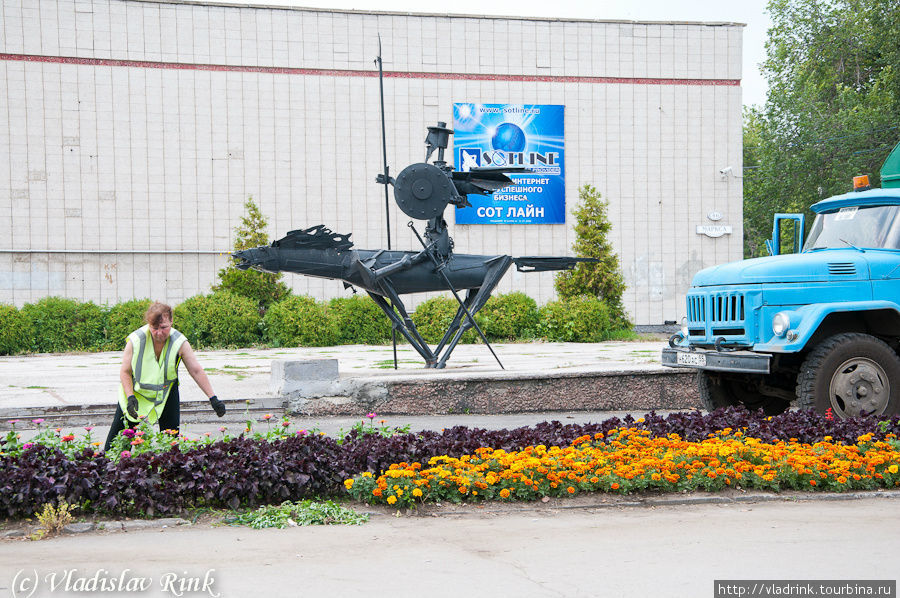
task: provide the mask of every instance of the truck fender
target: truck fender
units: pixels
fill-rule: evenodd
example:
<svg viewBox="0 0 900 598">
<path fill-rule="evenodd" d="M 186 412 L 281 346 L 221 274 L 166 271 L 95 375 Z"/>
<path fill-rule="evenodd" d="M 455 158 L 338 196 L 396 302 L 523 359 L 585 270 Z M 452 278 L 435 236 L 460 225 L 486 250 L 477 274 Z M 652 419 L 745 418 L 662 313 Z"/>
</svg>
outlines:
<svg viewBox="0 0 900 598">
<path fill-rule="evenodd" d="M 857 313 L 877 311 L 892 311 L 900 320 L 900 305 L 894 302 L 881 300 L 879 301 L 864 301 L 825 303 L 801 306 L 794 309 L 786 305 L 782 312 L 790 312 L 791 318 L 791 324 L 788 335 L 784 337 L 775 337 L 769 329 L 770 342 L 757 344 L 752 348 L 756 351 L 780 353 L 796 353 L 805 349 L 825 319 L 833 314 L 846 313 Z M 761 322 L 762 327 L 771 327 L 771 322 Z M 792 332 L 796 332 L 796 337 L 789 341 Z"/>
</svg>

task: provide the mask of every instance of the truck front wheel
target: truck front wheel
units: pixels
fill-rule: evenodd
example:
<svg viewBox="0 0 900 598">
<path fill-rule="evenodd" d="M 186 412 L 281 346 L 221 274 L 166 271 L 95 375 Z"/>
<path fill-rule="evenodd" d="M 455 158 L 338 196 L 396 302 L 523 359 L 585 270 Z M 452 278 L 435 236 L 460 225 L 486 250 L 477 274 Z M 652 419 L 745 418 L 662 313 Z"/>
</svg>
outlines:
<svg viewBox="0 0 900 598">
<path fill-rule="evenodd" d="M 799 407 L 805 409 L 812 408 L 821 413 L 831 409 L 834 415 L 843 418 L 867 415 L 889 416 L 898 413 L 900 405 L 900 358 L 886 343 L 870 335 L 859 333 L 843 333 L 828 338 L 818 345 L 807 357 L 798 374 L 797 393 Z"/>
</svg>

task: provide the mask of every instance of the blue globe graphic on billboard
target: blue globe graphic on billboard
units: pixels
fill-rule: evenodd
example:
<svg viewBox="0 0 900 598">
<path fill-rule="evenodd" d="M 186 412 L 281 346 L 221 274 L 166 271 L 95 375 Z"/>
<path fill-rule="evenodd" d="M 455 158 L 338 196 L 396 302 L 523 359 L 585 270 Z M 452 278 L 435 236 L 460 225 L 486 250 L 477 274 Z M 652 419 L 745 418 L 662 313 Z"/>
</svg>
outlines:
<svg viewBox="0 0 900 598">
<path fill-rule="evenodd" d="M 508 152 L 520 152 L 524 151 L 526 144 L 525 134 L 520 127 L 512 123 L 502 123 L 497 128 L 491 140 L 491 145 L 493 149 Z"/>
</svg>

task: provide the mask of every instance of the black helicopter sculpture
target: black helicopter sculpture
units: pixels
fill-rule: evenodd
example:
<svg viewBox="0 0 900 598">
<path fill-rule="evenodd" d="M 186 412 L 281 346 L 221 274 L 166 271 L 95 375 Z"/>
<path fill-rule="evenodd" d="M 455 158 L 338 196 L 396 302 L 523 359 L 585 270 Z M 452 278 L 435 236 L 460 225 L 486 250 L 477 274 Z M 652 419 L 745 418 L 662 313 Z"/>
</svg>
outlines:
<svg viewBox="0 0 900 598">
<path fill-rule="evenodd" d="M 394 179 L 386 174 L 377 176 L 378 183 L 393 185 L 395 201 L 400 209 L 410 217 L 427 221 L 424 241 L 410 220 L 408 225 L 423 246 L 421 252 L 354 249 L 349 234 L 335 234 L 323 225 L 292 231 L 270 245 L 234 252 L 232 256 L 238 269 L 251 268 L 268 272 L 286 271 L 315 277 L 342 280 L 345 286 L 364 288 L 397 329 L 424 359 L 428 368 L 442 368 L 467 329 L 474 327 L 493 354 L 497 357 L 474 318 L 512 264 L 522 273 L 571 269 L 579 262 L 597 261 L 591 258 L 559 257 L 521 257 L 456 254 L 442 214 L 447 205 L 468 206 L 467 194 L 489 194 L 513 183 L 506 173 L 528 171 L 519 167 L 474 168 L 466 172 L 456 171 L 444 161 L 444 151 L 453 132 L 441 121 L 436 126 L 428 127 L 426 161 L 408 166 Z M 417 331 L 399 296 L 403 294 L 450 290 L 460 304 L 452 322 L 434 351 Z M 428 160 L 436 148 L 439 158 L 429 165 Z M 461 299 L 457 290 L 467 290 L 465 300 Z"/>
</svg>

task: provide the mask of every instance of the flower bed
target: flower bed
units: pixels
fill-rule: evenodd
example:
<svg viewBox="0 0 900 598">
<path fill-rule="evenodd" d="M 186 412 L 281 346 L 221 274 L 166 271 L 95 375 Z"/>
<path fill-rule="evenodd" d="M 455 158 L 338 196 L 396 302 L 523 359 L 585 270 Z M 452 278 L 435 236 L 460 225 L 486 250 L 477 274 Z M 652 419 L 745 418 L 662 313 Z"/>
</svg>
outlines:
<svg viewBox="0 0 900 598">
<path fill-rule="evenodd" d="M 290 421 L 264 418 L 265 431 L 252 432 L 252 421 L 234 437 L 226 431 L 194 438 L 144 428 L 126 431 L 109 454 L 104 454 L 89 433 L 78 439 L 54 429 L 45 429 L 25 444 L 14 429 L 0 440 L 0 517 L 27 518 L 50 502 L 76 504 L 85 512 L 151 516 L 179 512 L 192 507 L 233 508 L 282 503 L 287 500 L 344 496 L 349 485 L 351 496 L 370 502 L 410 504 L 415 500 L 522 500 L 592 491 L 617 492 L 711 490 L 731 486 L 779 489 L 800 488 L 835 491 L 897 486 L 900 418 L 835 420 L 811 412 L 792 412 L 770 417 L 734 408 L 703 415 L 694 411 L 662 417 L 652 413 L 637 421 L 629 417 L 582 425 L 547 422 L 531 427 L 497 430 L 460 427 L 414 433 L 374 423 L 375 413 L 335 439 L 310 430 L 292 430 Z"/>
<path fill-rule="evenodd" d="M 874 441 L 871 433 L 860 436 L 856 445 L 839 444 L 829 437 L 813 444 L 789 441 L 765 442 L 728 428 L 700 442 L 684 441 L 677 433 L 663 437 L 632 427 L 577 438 L 570 446 L 530 446 L 517 452 L 481 447 L 473 455 L 431 457 L 424 466 L 418 462 L 393 464 L 378 477 L 367 471 L 344 482 L 352 497 L 368 502 L 410 506 L 417 502 L 480 500 L 533 500 L 548 496 L 560 497 L 595 491 L 625 493 L 649 491 L 682 492 L 695 490 L 716 491 L 729 487 L 840 491 L 900 486 L 900 444 L 894 436 L 886 441 Z"/>
</svg>

